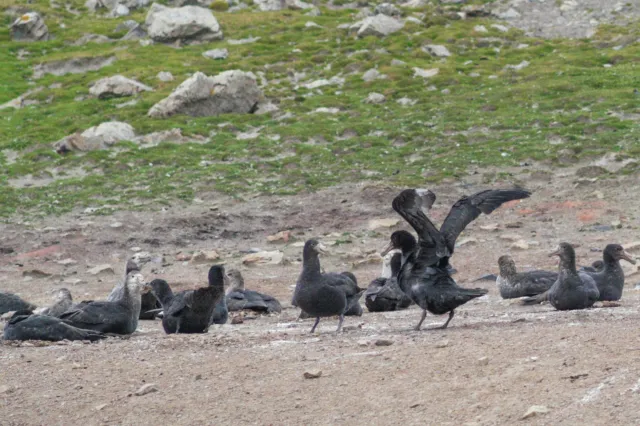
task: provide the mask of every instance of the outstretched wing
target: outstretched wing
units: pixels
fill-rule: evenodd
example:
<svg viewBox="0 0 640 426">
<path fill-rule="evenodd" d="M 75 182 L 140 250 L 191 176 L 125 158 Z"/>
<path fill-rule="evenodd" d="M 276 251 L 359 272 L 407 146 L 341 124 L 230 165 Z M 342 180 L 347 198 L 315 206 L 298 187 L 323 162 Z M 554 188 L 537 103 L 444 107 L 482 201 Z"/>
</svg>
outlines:
<svg viewBox="0 0 640 426">
<path fill-rule="evenodd" d="M 441 227 L 440 232 L 443 236 L 450 253 L 454 252 L 455 243 L 458 236 L 466 227 L 470 223 L 474 220 L 482 213 L 489 214 L 506 202 L 519 199 L 528 198 L 531 194 L 529 191 L 521 189 L 513 189 L 511 190 L 485 190 L 469 196 L 464 196 L 454 204 Z"/>
<path fill-rule="evenodd" d="M 411 189 L 406 189 L 393 199 L 392 205 L 393 209 L 407 221 L 413 228 L 416 232 L 419 238 L 419 247 L 416 256 L 416 262 L 420 263 L 424 263 L 428 265 L 436 262 L 438 258 L 448 256 L 448 250 L 443 237 L 440 232 L 427 217 L 422 210 L 422 206 L 430 208 L 435 200 L 435 195 L 430 191 Z"/>
</svg>

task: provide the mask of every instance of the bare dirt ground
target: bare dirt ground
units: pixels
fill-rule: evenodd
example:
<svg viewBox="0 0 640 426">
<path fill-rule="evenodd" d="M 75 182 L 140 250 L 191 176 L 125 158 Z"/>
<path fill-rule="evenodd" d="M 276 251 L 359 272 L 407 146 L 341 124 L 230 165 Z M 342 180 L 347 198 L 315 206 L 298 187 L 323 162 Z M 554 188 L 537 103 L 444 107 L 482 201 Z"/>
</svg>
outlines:
<svg viewBox="0 0 640 426">
<path fill-rule="evenodd" d="M 276 295 L 288 306 L 280 316 L 263 317 L 235 325 L 214 326 L 204 335 L 164 335 L 159 321 L 142 321 L 139 330 L 127 339 L 112 338 L 96 344 L 0 344 L 0 425 L 141 424 L 408 424 L 452 425 L 533 424 L 639 424 L 640 337 L 636 331 L 640 315 L 640 293 L 633 288 L 640 278 L 628 264 L 627 286 L 620 306 L 559 313 L 546 306 L 525 307 L 501 300 L 493 282 L 470 283 L 473 278 L 497 270 L 497 258 L 504 253 L 512 254 L 520 268 L 556 268 L 546 254 L 562 240 L 575 243 L 579 264 L 590 264 L 608 242 L 636 242 L 640 200 L 636 195 L 640 178 L 633 176 L 594 181 L 577 178 L 573 168 L 550 174 L 521 175 L 534 196 L 477 219 L 460 238 L 453 261 L 460 285 L 489 287 L 490 294 L 460 307 L 448 330 L 427 330 L 446 319 L 429 315 L 423 332 L 411 331 L 420 316 L 415 306 L 402 312 L 366 313 L 361 318 L 347 317 L 345 333 L 335 335 L 336 319 L 324 319 L 315 335 L 308 334 L 313 321 L 296 321 L 298 311 L 287 305 L 300 267 L 300 242 L 315 235 L 328 243 L 352 241 L 331 246 L 331 254 L 321 259 L 326 270 L 353 270 L 364 286 L 379 273 L 379 263 L 353 268 L 353 263 L 385 245 L 391 231 L 407 225 L 368 231 L 369 220 L 396 217 L 389 204 L 399 189 L 375 185 L 351 185 L 293 197 L 260 197 L 240 202 L 205 193 L 202 204 L 173 206 L 156 212 L 118 212 L 111 216 L 88 216 L 81 213 L 24 224 L 1 224 L 1 247 L 15 252 L 0 255 L 0 289 L 17 293 L 36 304 L 47 304 L 50 290 L 66 285 L 77 300 L 105 297 L 118 279 L 124 261 L 134 246 L 164 257 L 163 263 L 149 263 L 142 272 L 148 280 L 160 276 L 185 288 L 204 284 L 209 264 L 195 265 L 176 260 L 177 255 L 199 249 L 218 251 L 227 265 L 239 266 L 243 250 L 255 247 L 284 250 L 286 265 L 241 267 L 248 287 Z M 456 198 L 483 188 L 510 186 L 506 181 L 484 186 L 481 174 L 471 175 L 463 181 L 432 187 L 439 197 L 430 216 L 439 224 Z M 291 229 L 296 240 L 285 243 L 267 243 L 266 237 L 284 229 Z M 103 262 L 113 264 L 117 274 L 92 277 L 86 270 Z M 548 412 L 520 421 L 532 405 L 546 406 Z M 158 391 L 139 397 L 134 392 L 150 382 Z M 304 372 L 322 370 L 320 379 L 304 379 Z M 50 275 L 41 278 L 23 275 L 36 269 Z M 526 241 L 527 249 L 511 247 L 515 240 Z M 65 266 L 56 262 L 69 257 L 78 263 Z M 378 340 L 392 341 L 388 346 L 375 345 Z"/>
</svg>

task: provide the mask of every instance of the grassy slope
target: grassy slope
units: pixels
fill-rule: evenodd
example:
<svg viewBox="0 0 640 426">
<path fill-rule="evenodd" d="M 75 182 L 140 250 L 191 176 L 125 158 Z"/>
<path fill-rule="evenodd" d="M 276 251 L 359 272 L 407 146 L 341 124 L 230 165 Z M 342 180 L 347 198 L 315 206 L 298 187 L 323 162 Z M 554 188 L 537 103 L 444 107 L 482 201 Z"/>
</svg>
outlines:
<svg viewBox="0 0 640 426">
<path fill-rule="evenodd" d="M 426 13 L 423 25 L 408 23 L 402 31 L 386 38 L 355 39 L 336 26 L 354 21 L 355 11 L 323 11 L 322 16 L 312 18 L 293 11 L 262 13 L 215 13 L 227 38 L 262 37 L 257 43 L 232 46 L 223 41 L 177 49 L 163 45 L 142 46 L 137 42 L 68 46 L 86 32 L 116 37 L 115 26 L 127 19 L 144 20 L 144 10 L 122 19 L 99 18 L 83 11 L 81 17 L 51 6 L 48 0 L 36 0 L 30 7 L 43 13 L 55 40 L 35 44 L 10 42 L 8 16 L 0 30 L 0 104 L 14 98 L 35 85 L 46 88 L 32 97 L 43 102 L 21 110 L 0 110 L 0 150 L 18 151 L 20 158 L 11 164 L 0 154 L 0 216 L 9 217 L 17 212 L 43 214 L 65 212 L 74 207 L 110 205 L 136 207 L 179 199 L 190 200 L 202 189 L 234 193 L 293 193 L 348 181 L 383 179 L 403 185 L 464 175 L 469 164 L 480 166 L 514 165 L 527 160 L 556 160 L 558 150 L 572 149 L 578 157 L 589 157 L 612 151 L 631 158 L 640 154 L 638 121 L 617 119 L 611 112 L 638 113 L 640 98 L 633 90 L 640 87 L 640 49 L 639 42 L 614 51 L 621 35 L 639 33 L 639 28 L 603 27 L 594 40 L 578 41 L 529 39 L 514 28 L 505 34 L 489 26 L 495 22 L 484 19 L 454 20 L 432 7 L 406 13 Z M 148 119 L 146 111 L 192 73 L 201 70 L 210 76 L 230 68 L 263 73 L 270 82 L 264 92 L 294 117 L 279 121 L 268 115 L 229 115 L 206 118 L 178 116 L 167 119 Z M 51 144 L 62 137 L 112 119 L 129 122 L 139 134 L 178 127 L 187 135 L 216 133 L 208 144 L 168 144 L 149 149 L 138 149 L 134 143 L 122 143 L 117 153 L 105 151 L 61 157 L 52 151 Z M 90 82 L 118 73 L 142 81 L 156 90 L 142 95 L 137 105 L 117 109 L 116 105 L 129 99 L 73 101 L 78 95 L 87 95 Z M 31 66 L 45 61 L 81 56 L 114 55 L 119 59 L 112 65 L 84 75 L 46 76 L 31 83 Z M 88 176 L 61 178 L 45 187 L 13 189 L 7 180 L 27 175 L 46 176 L 53 167 L 58 171 L 84 169 Z M 347 79 L 343 87 L 327 86 L 315 90 L 295 89 L 286 76 L 293 71 L 308 73 L 305 82 L 338 75 Z M 453 55 L 445 60 L 432 57 L 420 49 L 426 43 L 444 44 Z M 215 47 L 228 47 L 230 54 L 226 61 L 211 61 L 200 54 Z M 374 66 L 389 78 L 366 83 L 360 75 Z M 414 78 L 412 67 L 441 69 L 432 79 Z M 237 140 L 235 133 L 263 126 L 257 140 Z M 370 92 L 384 93 L 388 101 L 380 106 L 362 102 Z M 154 77 L 160 71 L 170 71 L 177 79 L 163 84 Z M 339 114 L 307 114 L 319 107 L 340 107 Z M 417 100 L 416 106 L 402 106 L 395 101 L 405 96 Z M 505 70 L 506 64 L 532 63 L 521 71 Z M 16 59 L 20 48 L 32 53 L 26 61 Z M 476 25 L 484 25 L 490 33 L 475 33 Z M 315 22 L 324 28 L 304 28 L 307 21 Z M 405 66 L 391 66 L 393 58 L 407 62 Z M 82 1 L 72 0 L 75 7 L 82 11 Z M 47 88 L 54 83 L 62 83 L 62 88 Z M 561 137 L 563 144 L 550 144 Z M 517 49 L 522 42 L 530 47 Z"/>
</svg>

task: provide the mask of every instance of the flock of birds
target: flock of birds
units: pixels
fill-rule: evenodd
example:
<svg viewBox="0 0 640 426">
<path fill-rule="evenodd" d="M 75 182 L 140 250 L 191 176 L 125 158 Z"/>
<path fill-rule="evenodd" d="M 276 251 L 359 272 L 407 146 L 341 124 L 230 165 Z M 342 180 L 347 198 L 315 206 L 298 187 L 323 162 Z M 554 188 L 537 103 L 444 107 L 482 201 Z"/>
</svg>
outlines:
<svg viewBox="0 0 640 426">
<path fill-rule="evenodd" d="M 487 190 L 463 197 L 453 205 L 440 228 L 436 228 L 427 215 L 437 197 L 430 190 L 406 189 L 394 198 L 392 207 L 415 230 L 417 237 L 405 230 L 392 232 L 388 246 L 382 251 L 383 261 L 382 274 L 365 289 L 359 287 L 356 277 L 350 272 L 335 273 L 322 271 L 319 256 L 327 250 L 318 240 L 310 239 L 304 244 L 302 269 L 293 294 L 292 305 L 301 308 L 300 318 L 315 318 L 312 334 L 323 317 L 339 317 L 337 332 L 341 331 L 345 315 L 362 315 L 361 297 L 370 312 L 392 311 L 406 308 L 415 303 L 423 311 L 415 329 L 420 330 L 428 312 L 437 315 L 449 314 L 447 320 L 440 328 L 446 328 L 460 305 L 489 292 L 482 288 L 463 288 L 451 277 L 457 272 L 450 264 L 457 238 L 467 225 L 483 213 L 488 215 L 506 202 L 528 198 L 532 193 L 517 188 L 504 190 Z M 276 298 L 246 288 L 240 271 L 233 269 L 226 271 L 223 265 L 212 265 L 208 274 L 208 286 L 174 293 L 166 280 L 158 279 L 145 283 L 140 271 L 142 265 L 131 258 L 126 264 L 123 281 L 116 286 L 105 301 L 84 301 L 74 304 L 68 289 L 59 289 L 52 306 L 39 309 L 11 293 L 0 293 L 0 314 L 13 312 L 4 328 L 4 340 L 100 340 L 109 336 L 131 334 L 137 329 L 139 320 L 161 318 L 165 333 L 206 333 L 212 324 L 225 324 L 231 311 L 249 310 L 261 313 L 279 313 L 283 309 Z M 589 308 L 597 301 L 612 301 L 621 299 L 625 276 L 619 260 L 636 263 L 619 244 L 608 244 L 603 252 L 603 260 L 576 270 L 575 252 L 571 244 L 563 242 L 550 256 L 559 256 L 559 272 L 537 270 L 518 273 L 513 259 L 506 254 L 498 259 L 499 275 L 487 277 L 495 280 L 501 295 L 504 299 L 521 298 L 524 305 L 548 302 L 558 311 Z"/>
</svg>

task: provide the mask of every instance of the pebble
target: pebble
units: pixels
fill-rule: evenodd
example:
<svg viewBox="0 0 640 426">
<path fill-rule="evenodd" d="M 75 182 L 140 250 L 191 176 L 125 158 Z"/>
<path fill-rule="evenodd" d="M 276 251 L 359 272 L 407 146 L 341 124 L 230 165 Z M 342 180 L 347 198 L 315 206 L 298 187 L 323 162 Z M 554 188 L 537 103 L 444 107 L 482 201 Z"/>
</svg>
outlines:
<svg viewBox="0 0 640 426">
<path fill-rule="evenodd" d="M 8 394 L 12 393 L 16 390 L 14 386 L 8 385 L 2 385 L 4 386 L 0 386 L 0 395 Z"/>
<path fill-rule="evenodd" d="M 209 251 L 199 251 L 195 252 L 191 258 L 190 262 L 193 264 L 205 263 L 209 263 L 216 260 L 220 258 L 220 256 L 218 252 L 214 250 Z"/>
<path fill-rule="evenodd" d="M 97 275 L 105 273 L 106 274 L 114 274 L 114 270 L 112 266 L 109 264 L 102 264 L 96 266 L 92 268 L 87 271 L 90 275 Z"/>
<path fill-rule="evenodd" d="M 393 344 L 394 343 L 392 340 L 386 339 L 379 339 L 374 342 L 375 346 L 389 346 Z"/>
<path fill-rule="evenodd" d="M 150 383 L 144 385 L 138 389 L 135 393 L 136 396 L 143 396 L 148 394 L 151 393 L 157 392 L 158 390 L 155 384 Z"/>
<path fill-rule="evenodd" d="M 320 378 L 322 374 L 322 371 L 320 370 L 308 370 L 310 371 L 305 371 L 303 375 L 305 379 L 313 379 Z"/>
<path fill-rule="evenodd" d="M 448 340 L 444 340 L 435 344 L 435 348 L 444 348 L 449 346 L 449 342 Z"/>
<path fill-rule="evenodd" d="M 385 218 L 381 219 L 373 219 L 369 221 L 368 226 L 369 230 L 375 230 L 381 228 L 390 228 L 397 225 L 399 223 L 399 219 L 393 218 Z"/>
<path fill-rule="evenodd" d="M 534 405 L 530 407 L 522 417 L 523 420 L 526 419 L 539 415 L 548 413 L 549 409 L 545 406 L 539 405 Z"/>
<path fill-rule="evenodd" d="M 489 358 L 485 356 L 478 359 L 478 364 L 482 366 L 485 366 L 489 364 Z"/>
<path fill-rule="evenodd" d="M 96 411 L 100 411 L 107 407 L 108 404 L 104 403 L 104 404 L 97 405 L 95 408 Z"/>
</svg>

